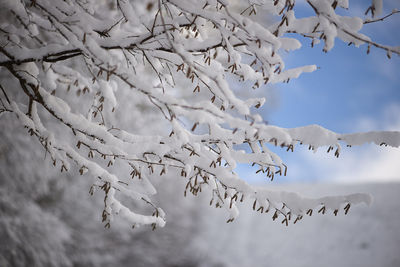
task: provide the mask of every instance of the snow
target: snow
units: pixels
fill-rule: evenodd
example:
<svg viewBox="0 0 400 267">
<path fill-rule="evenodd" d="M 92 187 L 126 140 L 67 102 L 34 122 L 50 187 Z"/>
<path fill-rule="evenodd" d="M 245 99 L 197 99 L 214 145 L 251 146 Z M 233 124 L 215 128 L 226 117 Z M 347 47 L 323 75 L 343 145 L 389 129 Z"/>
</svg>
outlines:
<svg viewBox="0 0 400 267">
<path fill-rule="evenodd" d="M 398 131 L 388 131 L 384 133 L 375 132 L 357 133 L 344 135 L 340 138 L 350 145 L 361 145 L 367 143 L 373 143 L 377 145 L 382 145 L 394 147 L 399 147 L 400 145 L 400 136 Z"/>
<path fill-rule="evenodd" d="M 382 14 L 383 4 L 383 0 L 372 0 L 372 5 L 375 9 L 375 16 L 378 16 Z"/>
<path fill-rule="evenodd" d="M 105 98 L 111 105 L 112 107 L 116 107 L 117 106 L 117 102 L 116 98 L 114 94 L 115 89 L 117 86 L 115 82 L 109 83 L 105 81 L 100 81 L 100 91 Z"/>
<path fill-rule="evenodd" d="M 338 134 L 331 131 L 325 129 L 318 125 L 312 125 L 308 126 L 290 129 L 288 131 L 292 138 L 296 140 L 302 140 L 306 144 L 308 144 L 317 148 L 321 146 L 328 146 L 337 142 Z"/>
</svg>

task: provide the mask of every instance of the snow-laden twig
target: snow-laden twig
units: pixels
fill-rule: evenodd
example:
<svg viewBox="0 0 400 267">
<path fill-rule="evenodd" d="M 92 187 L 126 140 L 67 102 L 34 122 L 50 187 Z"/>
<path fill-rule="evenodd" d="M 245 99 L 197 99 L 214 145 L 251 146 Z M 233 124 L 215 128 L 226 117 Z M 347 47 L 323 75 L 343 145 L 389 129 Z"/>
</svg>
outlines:
<svg viewBox="0 0 400 267">
<path fill-rule="evenodd" d="M 339 134 L 316 125 L 288 129 L 266 124 L 252 108 L 260 108 L 266 101 L 262 98 L 241 99 L 232 89 L 229 81 L 232 77 L 252 83 L 255 89 L 267 83 L 288 82 L 304 73 L 316 70 L 314 65 L 286 69 L 281 53 L 302 48 L 297 36 L 304 36 L 314 41 L 325 41 L 324 52 L 333 49 L 336 38 L 359 46 L 365 43 L 399 55 L 399 48 L 379 44 L 359 32 L 364 25 L 374 21 L 382 21 L 397 11 L 380 19 L 366 20 L 341 16 L 336 13 L 336 7 L 348 8 L 347 1 L 307 0 L 314 17 L 296 18 L 296 2 L 289 0 L 239 2 L 236 6 L 226 1 L 192 0 L 158 1 L 147 5 L 140 1 L 87 1 L 37 0 L 9 2 L 3 4 L 9 15 L 0 27 L 0 70 L 2 77 L 9 76 L 1 85 L 0 112 L 14 113 L 30 135 L 37 138 L 52 161 L 62 171 L 78 170 L 81 175 L 88 174 L 95 178 L 91 193 L 97 188 L 104 192 L 104 208 L 102 217 L 106 227 L 111 225 L 113 215 L 121 214 L 133 225 L 150 225 L 154 228 L 165 224 L 165 214 L 150 198 L 156 191 L 151 181 L 169 173 L 186 179 L 185 193 L 196 195 L 203 191 L 211 192 L 210 204 L 228 210 L 230 223 L 238 216 L 237 204 L 247 199 L 253 202 L 253 210 L 260 212 L 272 212 L 273 219 L 281 218 L 283 223 L 296 222 L 314 210 L 323 213 L 331 209 L 335 216 L 342 207 L 347 214 L 351 204 L 370 203 L 370 196 L 361 194 L 313 199 L 305 198 L 295 193 L 277 192 L 249 185 L 234 172 L 237 164 L 242 163 L 254 166 L 270 180 L 286 174 L 288 169 L 283 160 L 271 150 L 270 146 L 278 146 L 293 152 L 296 146 L 305 145 L 315 151 L 324 146 L 338 158 L 343 144 L 350 146 L 371 143 L 400 147 L 400 132 L 376 132 L 349 134 Z M 153 211 L 152 215 L 143 215 L 123 201 L 126 195 L 137 203 L 143 203 Z M 252 16 L 261 12 L 281 19 L 270 25 Z M 374 3 L 372 13 L 378 14 L 379 3 Z"/>
</svg>

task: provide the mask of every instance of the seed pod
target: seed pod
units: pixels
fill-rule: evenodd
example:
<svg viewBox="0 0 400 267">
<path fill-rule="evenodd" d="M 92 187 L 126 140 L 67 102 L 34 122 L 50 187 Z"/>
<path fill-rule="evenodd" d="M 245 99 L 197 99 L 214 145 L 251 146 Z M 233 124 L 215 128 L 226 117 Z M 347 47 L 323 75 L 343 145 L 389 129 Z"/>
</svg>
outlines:
<svg viewBox="0 0 400 267">
<path fill-rule="evenodd" d="M 350 203 L 349 203 L 345 206 L 344 211 L 345 209 L 345 214 L 346 216 L 350 208 Z"/>
<path fill-rule="evenodd" d="M 277 210 L 276 210 L 272 218 L 272 219 L 274 222 L 276 218 L 278 218 Z"/>
<path fill-rule="evenodd" d="M 317 212 L 320 213 L 322 212 L 322 214 L 325 214 L 325 206 L 324 206 Z"/>
</svg>

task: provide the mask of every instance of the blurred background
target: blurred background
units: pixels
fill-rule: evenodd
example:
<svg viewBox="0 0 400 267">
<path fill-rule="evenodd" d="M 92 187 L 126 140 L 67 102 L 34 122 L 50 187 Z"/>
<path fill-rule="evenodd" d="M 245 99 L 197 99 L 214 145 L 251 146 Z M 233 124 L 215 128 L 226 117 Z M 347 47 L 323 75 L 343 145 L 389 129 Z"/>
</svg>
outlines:
<svg viewBox="0 0 400 267">
<path fill-rule="evenodd" d="M 259 214 L 251 210 L 251 203 L 245 203 L 241 208 L 241 215 L 232 223 L 226 224 L 227 214 L 208 205 L 210 195 L 206 192 L 197 197 L 182 197 L 185 184 L 183 178 L 169 177 L 153 181 L 158 191 L 154 201 L 167 212 L 167 226 L 152 232 L 150 227 L 132 228 L 117 217 L 108 230 L 101 222 L 103 196 L 100 192 L 91 197 L 88 192 L 92 181 L 90 176 L 81 176 L 76 172 L 61 173 L 52 166 L 38 142 L 30 138 L 12 116 L 7 115 L 0 118 L 0 228 L 0 266 L 298 266 L 400 266 L 400 182 L 400 150 L 370 146 L 344 148 L 338 159 L 322 150 L 313 153 L 300 146 L 293 152 L 275 150 L 289 166 L 287 177 L 280 177 L 272 182 L 255 174 L 255 170 L 245 166 L 239 166 L 236 171 L 250 183 L 279 190 L 294 191 L 312 197 L 360 192 L 372 194 L 374 200 L 370 207 L 363 205 L 352 207 L 348 215 L 319 214 L 308 217 L 296 225 L 285 226 L 279 221 L 272 222 L 270 214 Z M 308 64 L 316 64 L 319 68 L 316 72 L 302 75 L 299 79 L 272 87 L 259 88 L 251 94 L 267 96 L 267 102 L 261 112 L 268 123 L 284 127 L 296 127 L 316 123 L 339 133 L 379 130 L 400 130 L 400 57 L 387 58 L 384 51 L 375 48 L 366 56 L 366 47 L 355 48 L 337 40 L 333 51 L 322 53 L 322 44 L 311 49 L 308 40 L 303 40 L 304 49 L 285 55 L 287 68 Z M 390 45 L 400 45 L 400 13 L 387 19 L 385 23 L 378 22 L 366 26 L 364 30 L 376 41 Z M 400 8 L 398 0 L 384 2 L 384 15 L 394 8 Z M 365 10 L 355 7 L 356 15 L 362 15 Z M 350 5 L 361 6 L 362 1 L 350 1 Z M 303 15 L 300 11 L 297 16 L 308 16 L 305 9 Z"/>
</svg>

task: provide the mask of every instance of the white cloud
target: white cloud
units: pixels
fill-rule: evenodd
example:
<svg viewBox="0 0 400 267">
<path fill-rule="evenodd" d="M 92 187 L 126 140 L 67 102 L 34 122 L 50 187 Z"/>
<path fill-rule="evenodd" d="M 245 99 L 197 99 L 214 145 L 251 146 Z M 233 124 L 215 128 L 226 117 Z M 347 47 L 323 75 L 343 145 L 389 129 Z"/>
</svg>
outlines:
<svg viewBox="0 0 400 267">
<path fill-rule="evenodd" d="M 352 183 L 365 182 L 377 182 L 400 181 L 400 148 L 380 147 L 372 145 L 365 145 L 361 147 L 343 148 L 342 153 L 339 159 L 335 158 L 332 153 L 328 154 L 322 149 L 314 153 L 304 149 L 298 149 L 299 157 L 294 158 L 287 162 L 293 179 L 297 181 L 306 180 Z M 355 126 L 355 131 L 366 131 L 379 130 L 400 131 L 400 104 L 393 104 L 387 106 L 383 113 L 383 120 L 376 120 L 369 118 L 359 118 L 359 124 Z"/>
<path fill-rule="evenodd" d="M 302 165 L 306 168 L 304 172 L 312 165 L 314 169 L 313 174 L 320 176 L 321 180 L 326 180 L 332 182 L 357 183 L 360 182 L 377 182 L 400 181 L 400 166 L 399 162 L 400 156 L 400 150 L 393 148 L 383 148 L 370 145 L 363 149 L 356 149 L 359 151 L 350 151 L 353 149 L 350 149 L 342 154 L 343 154 L 338 160 L 332 155 L 321 151 L 313 155 L 312 153 L 302 153 L 305 158 L 305 164 Z M 298 166 L 296 171 L 300 171 Z"/>
</svg>

